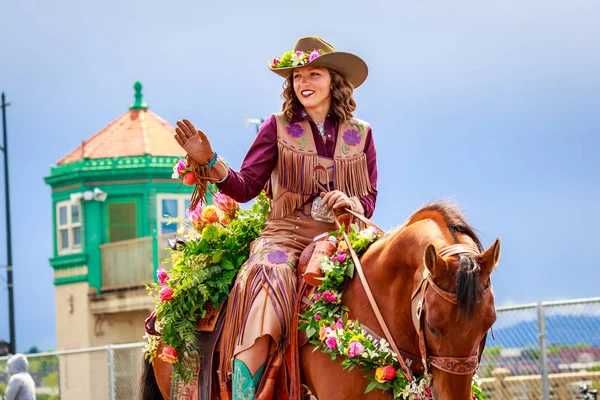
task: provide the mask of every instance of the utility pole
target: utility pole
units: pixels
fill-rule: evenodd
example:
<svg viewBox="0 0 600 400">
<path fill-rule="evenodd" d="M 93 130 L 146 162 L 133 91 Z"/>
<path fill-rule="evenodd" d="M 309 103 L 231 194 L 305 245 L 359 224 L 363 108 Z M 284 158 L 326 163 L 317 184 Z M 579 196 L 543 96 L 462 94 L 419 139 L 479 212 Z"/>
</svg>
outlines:
<svg viewBox="0 0 600 400">
<path fill-rule="evenodd" d="M 0 148 L 4 153 L 5 194 L 6 220 L 7 260 L 7 281 L 9 304 L 9 332 L 10 338 L 9 353 L 16 354 L 15 324 L 14 311 L 14 292 L 13 277 L 12 254 L 11 229 L 10 214 L 9 180 L 8 159 L 7 127 L 6 120 L 6 108 L 11 104 L 5 102 L 5 95 L 2 91 L 1 99 L 3 134 L 3 147 Z"/>
</svg>

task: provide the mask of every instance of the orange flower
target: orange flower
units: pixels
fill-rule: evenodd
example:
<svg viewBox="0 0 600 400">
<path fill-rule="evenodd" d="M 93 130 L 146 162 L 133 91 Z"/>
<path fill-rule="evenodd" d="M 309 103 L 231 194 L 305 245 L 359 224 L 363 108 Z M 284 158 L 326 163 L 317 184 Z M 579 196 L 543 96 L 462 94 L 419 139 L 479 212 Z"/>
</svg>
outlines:
<svg viewBox="0 0 600 400">
<path fill-rule="evenodd" d="M 343 254 L 347 253 L 348 249 L 348 247 L 345 241 L 346 240 L 341 240 L 339 244 L 337 250 L 338 254 Z"/>
<path fill-rule="evenodd" d="M 162 348 L 162 352 L 159 356 L 159 358 L 165 362 L 172 364 L 177 363 L 178 361 L 178 351 L 175 349 L 171 347 L 166 346 Z"/>
<path fill-rule="evenodd" d="M 381 367 L 377 368 L 375 374 L 375 380 L 380 383 L 384 383 L 393 379 L 396 375 L 396 371 L 393 366 L 387 365 L 389 366 Z"/>
<path fill-rule="evenodd" d="M 202 220 L 206 222 L 207 223 L 214 223 L 219 221 L 218 209 L 215 206 L 211 205 L 210 206 L 206 206 L 202 211 L 201 216 Z"/>
</svg>

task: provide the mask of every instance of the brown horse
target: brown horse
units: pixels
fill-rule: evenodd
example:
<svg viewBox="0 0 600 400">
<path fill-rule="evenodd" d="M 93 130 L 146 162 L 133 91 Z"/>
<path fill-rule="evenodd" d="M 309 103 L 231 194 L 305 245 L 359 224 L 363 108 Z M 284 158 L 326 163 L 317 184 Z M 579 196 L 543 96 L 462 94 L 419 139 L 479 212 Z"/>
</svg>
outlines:
<svg viewBox="0 0 600 400">
<path fill-rule="evenodd" d="M 473 230 L 453 208 L 442 202 L 419 209 L 401 228 L 387 234 L 372 245 L 361 259 L 365 274 L 381 312 L 399 349 L 407 353 L 414 372 L 421 372 L 418 325 L 415 300 L 419 298 L 417 291 L 422 285 L 425 267 L 429 270 L 433 282 L 439 290 L 425 290 L 422 308 L 426 357 L 468 358 L 481 354 L 486 333 L 496 319 L 493 294 L 490 288 L 490 275 L 499 258 L 499 241 L 483 253 L 480 242 Z M 318 399 L 391 399 L 391 394 L 376 390 L 363 394 L 369 382 L 361 370 L 344 371 L 340 366 L 332 363 L 328 355 L 313 351 L 313 346 L 305 346 L 301 351 L 301 365 L 304 381 Z M 432 392 L 435 399 L 471 399 L 471 384 L 473 372 L 458 374 L 432 366 L 430 370 L 433 377 Z M 368 301 L 363 287 L 357 278 L 348 284 L 342 302 L 348 307 L 351 316 L 382 337 L 383 332 Z M 435 251 L 459 243 L 475 245 L 483 254 L 440 257 Z"/>
<path fill-rule="evenodd" d="M 495 243 L 484 253 L 478 237 L 457 211 L 443 202 L 427 206 L 418 211 L 400 228 L 386 234 L 371 246 L 360 260 L 377 304 L 395 342 L 414 373 L 422 373 L 425 367 L 433 376 L 432 391 L 435 399 L 471 399 L 471 381 L 485 342 L 485 336 L 496 317 L 490 275 L 499 258 L 499 241 Z M 366 373 L 357 368 L 351 371 L 343 370 L 338 362 L 332 362 L 330 356 L 313 350 L 313 345 L 307 345 L 300 349 L 301 370 L 303 381 L 319 400 L 354 399 L 391 399 L 390 393 L 377 390 L 364 394 L 369 381 L 363 377 Z M 366 293 L 359 279 L 353 279 L 346 287 L 342 302 L 350 311 L 350 317 L 357 319 L 375 334 L 383 337 L 383 332 L 367 299 Z M 438 251 L 463 243 L 466 248 L 475 248 L 477 255 L 460 252 L 456 255 L 440 256 Z M 168 392 L 171 376 L 161 375 L 159 364 L 154 367 L 162 393 Z M 153 400 L 153 397 L 141 397 L 145 400 Z"/>
</svg>

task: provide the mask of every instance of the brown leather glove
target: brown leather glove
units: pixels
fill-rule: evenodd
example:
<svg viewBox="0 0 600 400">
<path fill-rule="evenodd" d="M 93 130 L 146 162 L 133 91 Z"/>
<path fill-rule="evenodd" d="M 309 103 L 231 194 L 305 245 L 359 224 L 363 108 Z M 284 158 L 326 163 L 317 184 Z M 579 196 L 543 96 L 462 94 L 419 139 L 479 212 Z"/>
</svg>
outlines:
<svg viewBox="0 0 600 400">
<path fill-rule="evenodd" d="M 174 137 L 180 146 L 186 151 L 189 156 L 201 166 L 207 165 L 212 159 L 215 153 L 212 148 L 210 142 L 204 132 L 198 129 L 187 119 L 183 119 L 182 121 L 177 121 L 176 133 Z"/>
</svg>

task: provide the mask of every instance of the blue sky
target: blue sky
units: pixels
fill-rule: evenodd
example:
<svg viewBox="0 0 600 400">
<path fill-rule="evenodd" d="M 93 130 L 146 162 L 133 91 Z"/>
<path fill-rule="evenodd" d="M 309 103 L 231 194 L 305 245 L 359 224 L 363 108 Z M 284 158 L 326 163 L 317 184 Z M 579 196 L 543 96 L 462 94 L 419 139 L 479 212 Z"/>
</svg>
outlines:
<svg viewBox="0 0 600 400">
<path fill-rule="evenodd" d="M 122 113 L 133 101 L 133 82 L 141 79 L 150 109 L 172 123 L 185 116 L 207 132 L 215 149 L 237 168 L 254 137 L 254 127 L 243 127 L 243 116 L 264 117 L 280 109 L 281 78 L 267 70 L 268 59 L 292 48 L 297 37 L 318 34 L 340 49 L 354 52 L 366 60 L 371 72 L 364 86 L 356 90 L 357 116 L 372 123 L 378 156 L 380 193 L 374 221 L 385 228 L 397 225 L 426 202 L 446 197 L 460 204 L 488 247 L 497 236 L 502 240 L 502 259 L 492 278 L 498 305 L 597 295 L 597 227 L 600 221 L 596 208 L 600 192 L 597 150 L 600 144 L 600 54 L 598 50 L 600 3 L 590 0 L 549 1 L 529 0 L 426 2 L 392 1 L 335 1 L 275 2 L 116 1 L 88 2 L 68 0 L 53 2 L 0 2 L 0 87 L 12 104 L 8 114 L 18 350 L 23 351 L 34 345 L 46 350 L 55 347 L 54 290 L 50 265 L 52 237 L 50 188 L 43 181 L 53 163 Z M 0 272 L 0 339 L 8 339 L 5 269 Z M 0 264 L 6 264 L 3 185 L 0 189 Z"/>
</svg>

